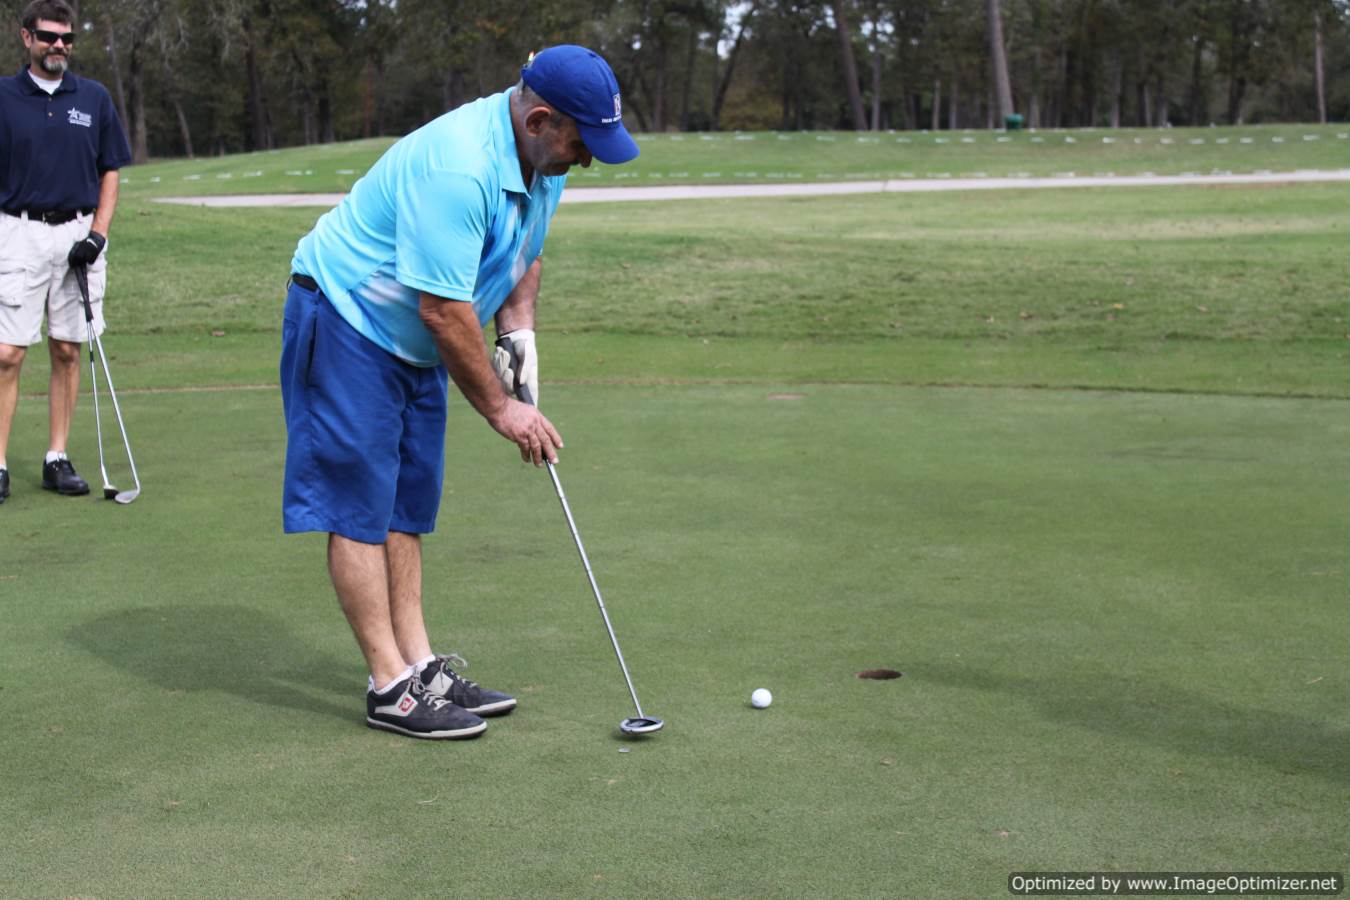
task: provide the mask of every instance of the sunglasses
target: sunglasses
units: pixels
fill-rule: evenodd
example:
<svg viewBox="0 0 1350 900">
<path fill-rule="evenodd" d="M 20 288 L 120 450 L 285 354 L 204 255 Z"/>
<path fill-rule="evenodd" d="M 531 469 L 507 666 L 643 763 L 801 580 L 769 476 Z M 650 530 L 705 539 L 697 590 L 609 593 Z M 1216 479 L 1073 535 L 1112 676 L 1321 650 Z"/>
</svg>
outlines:
<svg viewBox="0 0 1350 900">
<path fill-rule="evenodd" d="M 65 46 L 72 46 L 76 38 L 76 33 L 72 31 L 64 32 L 57 32 L 41 29 L 35 29 L 29 32 L 38 40 L 47 44 L 55 44 L 59 41 L 63 42 Z"/>
</svg>

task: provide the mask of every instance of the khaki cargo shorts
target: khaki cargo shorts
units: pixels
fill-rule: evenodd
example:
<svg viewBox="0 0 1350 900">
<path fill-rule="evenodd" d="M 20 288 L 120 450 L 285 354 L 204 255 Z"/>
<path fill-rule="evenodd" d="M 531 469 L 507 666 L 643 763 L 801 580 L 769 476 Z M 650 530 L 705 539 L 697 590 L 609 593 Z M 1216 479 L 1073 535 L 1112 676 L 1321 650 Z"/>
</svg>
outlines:
<svg viewBox="0 0 1350 900">
<path fill-rule="evenodd" d="M 70 222 L 55 226 L 0 213 L 0 343 L 26 347 L 40 342 L 42 318 L 46 317 L 48 337 L 77 344 L 88 340 L 88 328 L 77 281 L 67 262 L 67 256 L 74 243 L 88 235 L 93 218 L 92 214 L 81 215 Z M 88 269 L 88 282 L 95 333 L 101 336 L 105 327 L 102 312 L 102 300 L 106 283 L 107 248 Z"/>
</svg>

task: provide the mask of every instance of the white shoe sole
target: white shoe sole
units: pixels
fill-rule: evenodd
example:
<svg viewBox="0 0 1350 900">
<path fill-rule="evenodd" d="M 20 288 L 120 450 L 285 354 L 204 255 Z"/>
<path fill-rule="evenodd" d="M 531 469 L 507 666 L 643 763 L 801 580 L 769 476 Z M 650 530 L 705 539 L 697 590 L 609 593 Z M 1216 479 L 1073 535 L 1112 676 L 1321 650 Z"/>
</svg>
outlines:
<svg viewBox="0 0 1350 900">
<path fill-rule="evenodd" d="M 473 737 L 485 731 L 487 726 L 486 722 L 481 722 L 476 725 L 461 729 L 452 729 L 426 732 L 406 729 L 392 723 L 368 717 L 367 722 L 369 727 L 393 732 L 416 738 L 429 739 L 460 739 Z"/>
<path fill-rule="evenodd" d="M 517 701 L 515 698 L 505 700 L 472 708 L 467 708 L 468 712 L 481 716 L 488 716 L 504 714 L 515 708 Z"/>
</svg>

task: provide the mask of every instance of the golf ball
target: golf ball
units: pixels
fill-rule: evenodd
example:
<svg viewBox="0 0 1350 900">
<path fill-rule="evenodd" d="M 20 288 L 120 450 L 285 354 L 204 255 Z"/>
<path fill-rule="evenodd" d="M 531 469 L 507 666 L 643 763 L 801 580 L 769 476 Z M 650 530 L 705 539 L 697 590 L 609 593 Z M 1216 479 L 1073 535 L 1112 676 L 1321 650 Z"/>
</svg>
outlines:
<svg viewBox="0 0 1350 900">
<path fill-rule="evenodd" d="M 772 702 L 772 695 L 770 691 L 764 688 L 760 688 L 753 691 L 750 698 L 752 706 L 762 709 L 768 707 Z"/>
</svg>

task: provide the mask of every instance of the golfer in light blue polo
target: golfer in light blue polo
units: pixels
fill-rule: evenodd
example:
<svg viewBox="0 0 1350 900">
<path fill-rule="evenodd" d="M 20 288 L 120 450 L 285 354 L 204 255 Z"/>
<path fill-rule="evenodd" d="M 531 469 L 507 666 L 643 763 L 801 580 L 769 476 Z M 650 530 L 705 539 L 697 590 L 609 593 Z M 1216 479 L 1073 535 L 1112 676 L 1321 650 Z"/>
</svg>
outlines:
<svg viewBox="0 0 1350 900">
<path fill-rule="evenodd" d="M 283 515 L 285 532 L 327 531 L 329 572 L 340 603 L 368 664 L 367 725 L 415 737 L 450 739 L 476 736 L 486 729 L 483 717 L 512 711 L 517 700 L 464 679 L 430 645 L 422 612 L 420 535 L 433 531 L 442 488 L 449 379 L 481 416 L 535 465 L 556 461 L 562 438 L 535 406 L 516 400 L 515 389 L 524 383 L 539 398 L 533 315 L 541 278 L 541 252 L 571 166 L 628 162 L 639 150 L 623 125 L 619 85 L 605 59 L 583 47 L 561 44 L 532 56 L 515 87 L 450 111 L 394 144 L 333 211 L 325 214 L 296 247 L 285 308 L 280 372 L 287 430 Z M 499 339 L 490 357 L 481 330 L 492 319 Z"/>
</svg>

